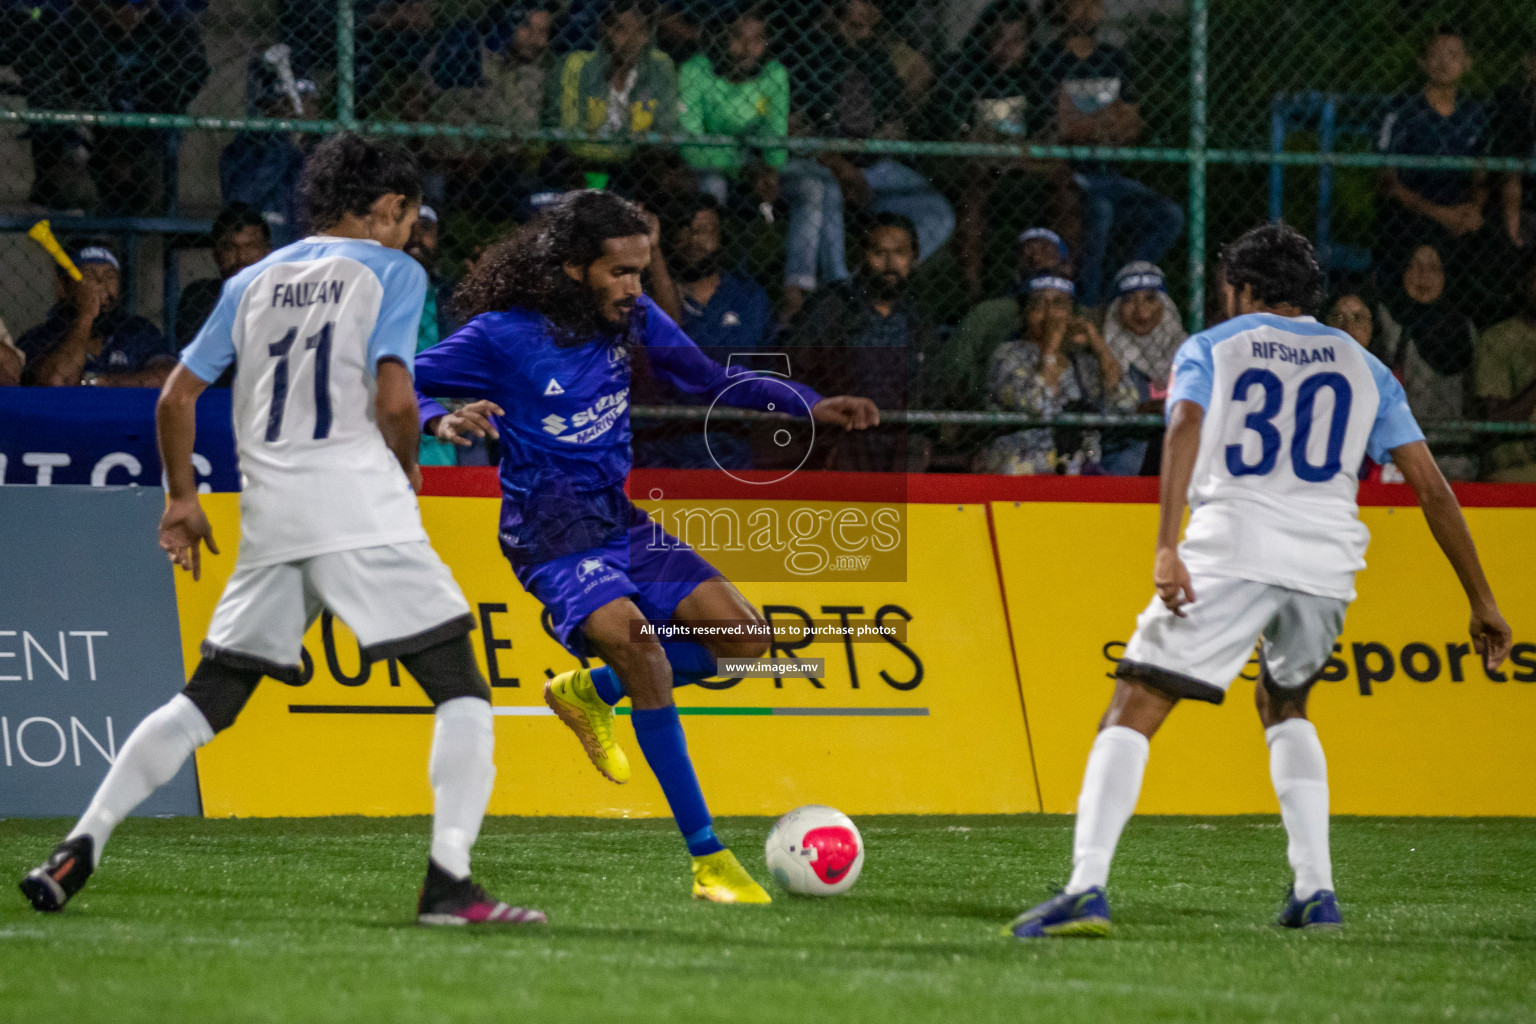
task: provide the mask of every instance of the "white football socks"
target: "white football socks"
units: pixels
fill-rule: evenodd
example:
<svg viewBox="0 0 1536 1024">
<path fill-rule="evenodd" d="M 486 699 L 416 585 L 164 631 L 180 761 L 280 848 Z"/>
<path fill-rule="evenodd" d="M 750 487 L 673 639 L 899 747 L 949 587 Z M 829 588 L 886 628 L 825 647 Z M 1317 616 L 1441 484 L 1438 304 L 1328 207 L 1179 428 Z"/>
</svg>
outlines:
<svg viewBox="0 0 1536 1024">
<path fill-rule="evenodd" d="M 462 880 L 470 875 L 470 851 L 478 835 L 494 783 L 494 718 L 489 702 L 477 697 L 460 697 L 446 701 L 437 707 L 429 771 L 435 802 L 431 858 L 448 873 Z"/>
<path fill-rule="evenodd" d="M 1270 768 L 1273 785 L 1280 804 L 1283 823 L 1288 835 L 1288 859 L 1295 873 L 1294 894 L 1305 899 L 1320 890 L 1333 890 L 1329 844 L 1329 798 L 1326 761 L 1314 724 L 1304 719 L 1288 719 L 1266 730 L 1266 740 L 1270 750 Z"/>
<path fill-rule="evenodd" d="M 67 838 L 88 835 L 93 839 L 94 864 L 99 865 L 103 849 L 114 828 L 156 789 L 173 778 L 186 760 L 195 750 L 213 739 L 214 733 L 203 714 L 187 696 L 179 694 L 140 722 L 127 739 L 85 813 Z"/>
<path fill-rule="evenodd" d="M 1065 890 L 1069 894 L 1077 894 L 1106 883 L 1112 858 L 1124 827 L 1134 812 L 1149 754 L 1149 739 L 1141 733 L 1124 726 L 1110 726 L 1099 733 L 1090 752 L 1077 808 L 1073 853 L 1073 872 Z"/>
</svg>

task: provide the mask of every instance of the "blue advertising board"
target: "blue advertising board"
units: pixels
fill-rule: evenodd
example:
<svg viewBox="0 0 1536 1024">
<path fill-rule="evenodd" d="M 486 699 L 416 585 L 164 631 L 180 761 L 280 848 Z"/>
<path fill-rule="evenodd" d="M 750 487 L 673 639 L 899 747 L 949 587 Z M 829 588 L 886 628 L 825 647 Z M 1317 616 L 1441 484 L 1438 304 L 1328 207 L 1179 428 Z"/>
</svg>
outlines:
<svg viewBox="0 0 1536 1024">
<path fill-rule="evenodd" d="M 162 472 L 156 444 L 154 410 L 158 391 L 153 389 L 0 387 L 0 484 L 21 484 L 162 487 Z M 228 388 L 210 388 L 200 397 L 197 407 L 197 438 L 193 457 L 201 491 L 238 491 L 239 486 Z"/>
</svg>

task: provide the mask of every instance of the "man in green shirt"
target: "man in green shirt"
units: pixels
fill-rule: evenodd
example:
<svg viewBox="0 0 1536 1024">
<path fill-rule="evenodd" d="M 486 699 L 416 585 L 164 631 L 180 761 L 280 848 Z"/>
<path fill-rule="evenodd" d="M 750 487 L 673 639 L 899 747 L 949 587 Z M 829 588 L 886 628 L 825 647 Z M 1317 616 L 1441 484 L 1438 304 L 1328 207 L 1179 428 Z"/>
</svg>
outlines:
<svg viewBox="0 0 1536 1024">
<path fill-rule="evenodd" d="M 1484 404 L 1485 413 L 1490 419 L 1506 421 L 1536 421 L 1536 257 L 1527 258 L 1522 275 L 1522 313 L 1487 329 L 1478 340 L 1475 365 L 1477 391 Z M 1483 460 L 1484 479 L 1502 482 L 1536 482 L 1536 439 L 1528 437 L 1496 445 Z"/>
<path fill-rule="evenodd" d="M 788 72 L 778 60 L 766 60 L 769 43 L 769 26 L 766 10 L 756 5 L 743 7 L 708 46 L 685 63 L 679 72 L 680 124 L 685 133 L 707 135 L 783 137 L 788 134 L 789 104 Z M 745 167 L 756 164 L 768 170 L 761 180 L 774 182 L 772 191 L 776 192 L 776 172 L 786 164 L 787 152 L 781 149 L 758 151 L 745 147 L 699 147 L 683 147 L 684 159 L 702 175 L 704 188 L 724 204 L 727 179 L 737 179 Z"/>
<path fill-rule="evenodd" d="M 595 50 L 570 52 L 548 78 L 543 121 L 546 127 L 617 137 L 650 133 L 675 134 L 678 130 L 678 98 L 676 70 L 670 57 L 652 45 L 651 7 L 641 0 L 614 0 L 603 12 L 600 23 L 601 37 Z M 566 147 L 577 160 L 608 168 L 628 160 L 634 147 L 627 144 L 579 142 Z"/>
</svg>

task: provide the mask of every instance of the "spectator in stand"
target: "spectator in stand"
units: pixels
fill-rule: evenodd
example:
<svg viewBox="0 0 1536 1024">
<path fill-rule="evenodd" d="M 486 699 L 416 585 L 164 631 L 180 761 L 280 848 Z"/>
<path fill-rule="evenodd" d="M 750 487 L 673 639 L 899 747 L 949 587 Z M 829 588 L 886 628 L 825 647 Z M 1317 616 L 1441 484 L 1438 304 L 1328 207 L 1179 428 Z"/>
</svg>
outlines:
<svg viewBox="0 0 1536 1024">
<path fill-rule="evenodd" d="M 660 0 L 655 32 L 656 46 L 670 57 L 678 68 L 698 54 L 703 46 L 706 33 L 706 18 L 712 21 L 720 16 L 719 5 L 713 0 Z"/>
<path fill-rule="evenodd" d="M 1385 303 L 1377 320 L 1376 353 L 1402 382 L 1413 414 L 1420 422 L 1466 419 L 1470 408 L 1477 334 L 1474 324 L 1451 296 L 1442 255 L 1434 245 L 1422 244 L 1411 250 L 1398 276 L 1387 283 Z M 1452 436 L 1437 446 L 1436 461 L 1449 480 L 1475 480 L 1478 462 L 1469 452 L 1471 436 Z"/>
<path fill-rule="evenodd" d="M 1068 413 L 1125 413 L 1135 411 L 1139 395 L 1100 332 L 1088 318 L 1074 314 L 1074 283 L 1053 274 L 1037 274 L 1026 283 L 1027 299 L 1023 334 L 999 346 L 992 356 L 989 378 L 993 408 L 1049 419 Z M 979 454 L 975 468 L 981 472 L 1011 475 L 1056 474 L 1102 475 L 1107 472 L 1102 463 L 1102 439 L 1098 430 L 1060 427 L 1031 427 L 1000 437 Z"/>
<path fill-rule="evenodd" d="M 650 0 L 613 0 L 601 13 L 599 42 L 595 49 L 571 52 L 560 63 L 556 73 L 549 76 L 543 118 L 545 127 L 616 137 L 655 132 L 672 135 L 678 131 L 678 99 L 676 70 L 671 58 L 652 44 L 654 5 Z M 635 147 L 620 143 L 575 142 L 566 146 L 572 157 L 597 173 L 608 173 L 630 158 Z M 606 184 L 606 178 L 593 184 Z"/>
<path fill-rule="evenodd" d="M 299 196 L 299 185 L 308 149 L 319 136 L 293 132 L 240 132 L 219 154 L 220 193 L 225 206 L 242 203 L 259 211 L 268 224 L 272 244 L 279 249 L 301 238 L 303 213 Z M 313 82 L 303 78 L 289 79 L 280 70 L 287 59 L 285 47 L 281 44 L 251 56 L 248 66 L 246 104 L 248 117 L 313 119 L 318 116 L 317 90 Z"/>
<path fill-rule="evenodd" d="M 425 113 L 430 87 L 425 65 L 440 37 L 436 0 L 355 0 L 356 35 L 355 80 L 356 109 L 361 117 L 419 120 Z"/>
<path fill-rule="evenodd" d="M 902 84 L 900 116 L 908 124 L 915 124 L 926 105 L 936 77 L 933 65 L 922 51 L 912 45 L 889 16 L 889 10 L 900 5 L 890 0 L 875 0 L 874 6 L 879 15 L 875 22 L 875 29 Z"/>
<path fill-rule="evenodd" d="M 724 224 L 720 202 L 705 192 L 686 197 L 666 211 L 659 222 L 664 260 L 671 285 L 652 292 L 657 302 L 711 358 L 724 364 L 731 353 L 760 349 L 773 338 L 772 311 L 764 288 L 739 270 L 725 269 Z"/>
<path fill-rule="evenodd" d="M 1375 351 L 1375 321 L 1372 310 L 1377 304 L 1369 275 L 1342 280 L 1332 295 L 1324 304 L 1324 321 L 1327 325 L 1343 331 L 1368 350 Z M 1375 483 L 1384 482 L 1403 483 L 1401 473 L 1393 463 L 1379 464 L 1367 456 L 1363 461 L 1358 475 L 1361 481 Z"/>
<path fill-rule="evenodd" d="M 1491 134 L 1486 112 L 1480 104 L 1459 92 L 1459 82 L 1473 64 L 1459 31 L 1442 24 L 1425 40 L 1419 63 L 1427 78 L 1423 90 L 1402 102 L 1383 122 L 1378 142 L 1380 152 L 1397 155 L 1480 157 L 1489 151 Z M 1465 244 L 1482 229 L 1488 190 L 1486 172 L 1476 171 L 1384 168 L 1380 176 L 1385 201 L 1379 211 L 1384 266 L 1396 266 L 1421 243 L 1428 243 L 1452 257 L 1453 266 L 1471 270 L 1462 257 L 1472 257 Z"/>
<path fill-rule="evenodd" d="M 1060 38 L 1041 49 L 1034 74 L 1040 88 L 1039 105 L 1054 128 L 1056 142 L 1067 145 L 1130 146 L 1139 142 L 1143 128 L 1137 91 L 1129 73 L 1126 52 L 1095 39 L 1103 14 L 1103 0 L 1049 0 L 1048 7 L 1061 30 Z M 1078 298 L 1087 307 L 1098 307 L 1105 299 L 1103 287 L 1115 234 L 1128 232 L 1127 260 L 1157 263 L 1180 235 L 1185 218 L 1180 206 L 1140 183 L 1122 175 L 1105 161 L 1087 161 L 1074 164 L 1074 180 L 1081 192 L 1082 240 L 1078 269 Z"/>
<path fill-rule="evenodd" d="M 870 398 L 882 411 L 924 407 L 929 383 L 926 364 L 937 348 L 930 315 L 914 301 L 908 282 L 918 254 L 918 233 L 911 221 L 898 213 L 875 213 L 861 239 L 862 256 L 857 274 L 816 293 L 787 340 L 796 377 L 826 393 L 841 393 L 846 387 Z M 831 438 L 826 469 L 922 472 L 927 454 L 907 448 L 905 432 L 897 427 L 884 427 Z"/>
<path fill-rule="evenodd" d="M 1522 311 L 1517 315 L 1490 328 L 1481 337 L 1476 352 L 1476 391 L 1483 404 L 1483 412 L 1490 419 L 1513 422 L 1536 422 L 1536 257 L 1528 253 L 1522 262 L 1520 278 Z M 1505 482 L 1536 482 L 1536 439 L 1528 437 L 1497 444 L 1483 459 L 1484 479 Z"/>
<path fill-rule="evenodd" d="M 405 251 L 427 271 L 428 286 L 419 324 L 416 352 L 420 352 L 435 345 L 449 332 L 444 325 L 449 287 L 438 272 L 440 225 L 438 211 L 423 204 Z M 420 464 L 426 466 L 452 466 L 457 464 L 458 447 L 450 442 L 424 436 L 421 440 L 418 456 Z"/>
<path fill-rule="evenodd" d="M 420 207 L 417 223 L 404 250 L 428 272 L 428 287 L 421 317 L 417 351 L 430 347 L 452 332 L 453 328 L 448 307 L 453 285 L 440 274 L 441 221 L 438 211 L 425 203 Z"/>
<path fill-rule="evenodd" d="M 1140 413 L 1162 413 L 1173 357 L 1187 336 L 1177 306 L 1167 291 L 1164 273 L 1154 263 L 1134 262 L 1123 267 L 1116 275 L 1113 297 L 1107 310 L 1104 326 L 1104 340 L 1138 394 Z M 1134 432 L 1113 429 L 1104 431 L 1102 464 L 1109 475 L 1135 475 L 1144 471 L 1156 476 L 1157 468 L 1144 465 L 1150 440 Z"/>
<path fill-rule="evenodd" d="M 763 350 L 774 337 L 773 309 L 766 291 L 755 280 L 735 269 L 725 269 L 722 210 L 717 200 L 707 193 L 686 197 L 663 211 L 659 221 L 660 250 L 668 275 L 653 279 L 652 297 L 713 360 L 729 368 L 734 356 Z M 676 423 L 666 423 L 659 429 L 638 426 L 635 444 L 636 465 L 676 468 L 748 468 L 751 464 L 750 432 L 741 425 L 712 425 L 707 445 L 701 428 L 680 431 Z M 708 404 L 696 396 L 661 388 L 653 379 L 636 382 L 642 404 Z"/>
<path fill-rule="evenodd" d="M 175 350 L 151 322 L 122 310 L 119 260 L 108 246 L 94 240 L 70 253 L 83 278 L 76 283 L 63 269 L 55 266 L 54 289 L 57 300 L 43 323 L 25 332 L 16 342 L 26 358 L 22 384 L 45 386 L 76 386 L 84 384 L 125 387 L 160 387 L 176 362 Z"/>
<path fill-rule="evenodd" d="M 710 39 L 710 45 L 682 65 L 679 76 L 681 130 L 689 134 L 781 137 L 788 134 L 790 93 L 787 70 L 781 62 L 767 58 L 772 40 L 767 6 L 751 3 L 738 9 Z M 779 193 L 778 170 L 787 162 L 787 151 L 683 146 L 683 158 L 700 173 L 700 186 L 723 206 L 729 204 L 732 185 L 751 193 L 756 203 L 774 201 Z"/>
<path fill-rule="evenodd" d="M 948 365 L 955 376 L 951 392 L 959 409 L 980 410 L 988 405 L 990 398 L 988 376 L 993 352 L 1003 343 L 1017 337 L 1024 326 L 1023 314 L 1028 296 L 1027 284 L 1037 273 L 1070 279 L 1070 250 L 1059 234 L 1046 227 L 1033 227 L 1022 232 L 1018 238 L 1015 277 L 1008 294 L 979 303 L 965 315 L 948 342 Z"/>
<path fill-rule="evenodd" d="M 471 123 L 504 127 L 519 134 L 538 130 L 548 79 L 556 60 L 548 48 L 553 25 L 551 0 L 515 0 L 503 9 L 495 31 L 473 37 L 474 48 L 467 54 L 448 51 L 448 38 L 441 42 L 433 60 L 434 80 L 439 89 L 427 113 L 431 120 L 457 124 Z M 457 207 L 500 221 L 513 216 L 516 196 L 529 192 L 530 180 L 545 147 L 513 141 L 441 139 L 432 144 L 429 158 L 443 177 L 447 200 Z"/>
<path fill-rule="evenodd" d="M 786 266 L 785 314 L 792 315 L 818 284 L 847 278 L 844 226 L 844 206 L 902 215 L 916 225 L 919 243 L 918 262 L 930 257 L 952 234 L 955 218 L 951 206 L 920 173 L 893 160 L 854 153 L 822 152 L 815 160 L 793 159 L 786 164 L 784 189 L 791 203 L 803 203 L 813 214 L 791 228 Z M 792 126 L 798 134 L 847 138 L 899 138 L 906 130 L 900 118 L 903 84 L 876 32 L 881 10 L 870 0 L 831 0 L 817 46 L 812 38 L 795 52 L 789 75 L 792 86 Z"/>
<path fill-rule="evenodd" d="M 164 12 L 155 3 L 130 0 L 75 0 L 64 14 L 37 12 L 45 23 L 34 37 L 32 51 L 16 62 L 32 110 L 109 111 L 116 113 L 183 114 L 211 71 L 193 17 L 186 12 Z M 30 130 L 35 176 L 30 201 L 52 208 L 92 208 L 104 215 L 146 215 L 162 211 L 166 133 L 156 130 L 93 127 L 84 129 L 36 126 Z"/>
<path fill-rule="evenodd" d="M 1044 124 L 1043 113 L 1029 107 L 1034 90 L 1030 52 L 1036 21 L 1027 0 L 994 0 L 982 13 L 934 91 L 928 117 L 930 136 L 977 142 L 1020 142 L 1029 138 L 1032 128 Z M 954 172 L 953 188 L 957 198 L 956 244 L 968 298 L 973 303 L 985 295 L 989 215 L 1006 222 L 1021 209 L 1050 209 L 1053 224 L 1065 221 L 1077 198 L 1065 162 L 1009 158 L 970 158 L 944 164 Z M 993 203 L 1001 190 L 1003 202 Z"/>
<path fill-rule="evenodd" d="M 3 321 L 0 321 L 0 386 L 15 386 L 21 383 L 26 357 L 16 345 Z"/>
<path fill-rule="evenodd" d="M 1527 47 L 1522 60 L 1523 77 L 1501 89 L 1496 93 L 1494 123 L 1495 151 L 1498 155 L 1528 160 L 1536 159 L 1536 41 Z M 1516 248 L 1525 249 L 1536 237 L 1536 173 L 1506 172 L 1501 181 L 1501 201 L 1502 225 L 1506 236 Z"/>
<path fill-rule="evenodd" d="M 243 203 L 234 203 L 224 208 L 215 220 L 210 233 L 213 260 L 219 273 L 219 277 L 194 280 L 183 288 L 177 308 L 175 331 L 178 351 L 190 343 L 214 309 L 225 281 L 241 270 L 258 262 L 272 251 L 270 229 L 259 211 Z"/>
<path fill-rule="evenodd" d="M 1375 325 L 1372 309 L 1375 304 L 1372 298 L 1373 290 L 1369 288 L 1367 278 L 1343 282 L 1336 290 L 1333 296 L 1325 305 L 1325 321 L 1327 325 L 1343 331 L 1368 350 L 1373 350 Z"/>
<path fill-rule="evenodd" d="M 1137 391 L 1141 402 L 1154 404 L 1158 412 L 1166 395 L 1173 357 L 1186 337 L 1178 308 L 1167 291 L 1164 273 L 1154 264 L 1138 261 L 1126 265 L 1116 275 L 1113 296 L 1107 312 L 1104 334 L 1110 350 L 1126 371 Z"/>
<path fill-rule="evenodd" d="M 1489 305 L 1504 316 L 1517 316 L 1524 312 L 1522 298 L 1525 285 L 1519 276 L 1536 233 L 1536 174 L 1505 172 L 1499 176 L 1498 227 L 1489 231 L 1490 244 L 1483 250 L 1481 264 L 1488 271 L 1486 284 L 1491 292 Z M 1495 92 L 1492 117 L 1492 151 L 1495 155 L 1528 160 L 1536 159 L 1536 42 L 1531 42 L 1523 56 L 1521 77 Z"/>
</svg>

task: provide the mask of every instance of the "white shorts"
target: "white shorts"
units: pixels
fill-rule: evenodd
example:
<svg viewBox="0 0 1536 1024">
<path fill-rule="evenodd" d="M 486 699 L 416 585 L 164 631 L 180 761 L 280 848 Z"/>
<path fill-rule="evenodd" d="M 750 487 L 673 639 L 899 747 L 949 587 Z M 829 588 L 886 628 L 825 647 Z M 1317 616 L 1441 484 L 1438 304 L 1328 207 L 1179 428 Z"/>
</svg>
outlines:
<svg viewBox="0 0 1536 1024">
<path fill-rule="evenodd" d="M 427 541 L 418 541 L 322 554 L 294 562 L 244 568 L 237 564 L 216 609 L 201 653 L 208 659 L 255 670 L 294 683 L 300 675 L 302 637 L 325 607 L 352 629 L 366 657 L 375 660 L 416 653 L 470 631 L 474 625 L 468 604 L 451 573 Z"/>
<path fill-rule="evenodd" d="M 1306 593 L 1266 583 L 1231 577 L 1193 575 L 1191 581 L 1197 600 L 1184 606 L 1185 619 L 1174 615 L 1156 595 L 1138 618 L 1136 632 L 1126 647 L 1116 675 L 1148 685 L 1171 696 L 1221 703 L 1227 690 L 1251 656 L 1256 638 L 1260 645 L 1260 659 L 1272 685 L 1287 690 L 1309 684 L 1329 658 L 1343 626 L 1349 601 Z"/>
</svg>

